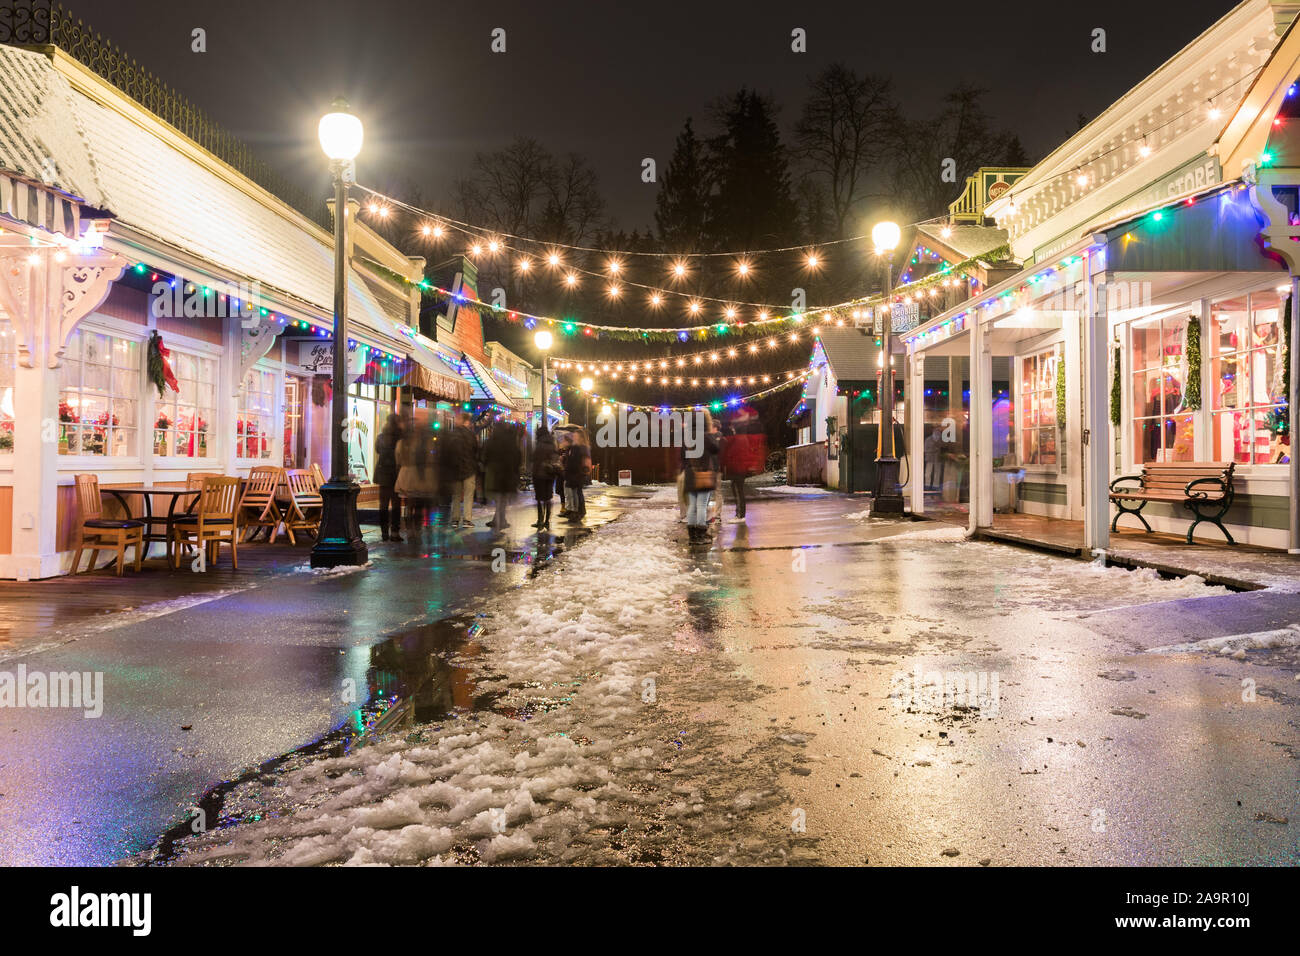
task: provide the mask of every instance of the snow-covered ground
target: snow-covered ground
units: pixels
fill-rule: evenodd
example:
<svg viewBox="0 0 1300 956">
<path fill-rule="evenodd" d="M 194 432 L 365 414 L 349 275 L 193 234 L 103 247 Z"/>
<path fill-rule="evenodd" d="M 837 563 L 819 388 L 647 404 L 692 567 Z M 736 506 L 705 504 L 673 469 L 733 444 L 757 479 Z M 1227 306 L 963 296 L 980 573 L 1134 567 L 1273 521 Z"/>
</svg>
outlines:
<svg viewBox="0 0 1300 956">
<path fill-rule="evenodd" d="M 726 829 L 730 813 L 770 804 L 776 789 L 740 777 L 719 803 L 716 779 L 707 815 L 700 776 L 711 764 L 698 758 L 706 742 L 692 738 L 686 767 L 676 765 L 686 743 L 658 701 L 662 685 L 683 677 L 680 643 L 690 637 L 686 595 L 712 585 L 708 559 L 698 565 L 670 534 L 676 514 L 675 489 L 667 488 L 617 524 L 617 533 L 599 533 L 567 553 L 530 585 L 516 589 L 480 622 L 477 695 L 503 694 L 490 710 L 458 714 L 442 722 L 380 734 L 344 757 L 291 759 L 282 772 L 241 785 L 225 802 L 242 821 L 187 839 L 175 861 L 184 864 L 274 863 L 283 865 L 502 862 L 536 857 L 559 862 L 673 862 L 688 851 L 668 821 L 712 834 Z M 703 852 L 709 841 L 699 834 L 689 852 Z"/>
</svg>

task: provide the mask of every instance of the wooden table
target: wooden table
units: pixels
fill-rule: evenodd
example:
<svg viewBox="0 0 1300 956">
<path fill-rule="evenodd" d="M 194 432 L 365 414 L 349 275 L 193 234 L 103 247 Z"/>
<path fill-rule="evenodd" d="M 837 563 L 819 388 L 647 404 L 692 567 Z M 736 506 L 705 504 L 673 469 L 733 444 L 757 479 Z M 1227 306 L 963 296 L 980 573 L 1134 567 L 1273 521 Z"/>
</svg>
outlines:
<svg viewBox="0 0 1300 956">
<path fill-rule="evenodd" d="M 136 495 L 143 497 L 145 514 L 140 518 L 145 522 L 144 545 L 146 558 L 151 543 L 157 541 L 163 542 L 165 546 L 165 556 L 170 564 L 172 545 L 172 532 L 178 518 L 188 515 L 200 493 L 200 489 L 191 489 L 140 485 L 126 487 L 104 488 L 100 492 L 113 495 L 121 504 L 128 518 L 134 518 L 125 496 Z M 153 497 L 165 497 L 170 498 L 166 516 L 155 516 L 152 507 Z M 177 503 L 183 498 L 191 498 L 180 515 L 176 514 Z M 161 523 L 165 530 L 161 533 L 154 532 L 153 528 Z"/>
</svg>

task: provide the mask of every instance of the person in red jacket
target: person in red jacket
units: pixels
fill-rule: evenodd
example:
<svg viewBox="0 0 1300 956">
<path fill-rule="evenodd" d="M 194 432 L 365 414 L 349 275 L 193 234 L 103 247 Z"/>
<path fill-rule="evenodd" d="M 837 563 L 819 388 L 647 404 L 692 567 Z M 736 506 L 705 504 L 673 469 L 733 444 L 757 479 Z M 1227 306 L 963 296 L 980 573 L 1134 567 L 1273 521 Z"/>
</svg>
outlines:
<svg viewBox="0 0 1300 956">
<path fill-rule="evenodd" d="M 721 459 L 724 475 L 731 483 L 736 507 L 735 516 L 737 521 L 744 521 L 746 517 L 745 482 L 747 478 L 761 473 L 766 459 L 766 439 L 756 412 L 751 408 L 742 405 L 731 418 L 723 438 Z"/>
</svg>

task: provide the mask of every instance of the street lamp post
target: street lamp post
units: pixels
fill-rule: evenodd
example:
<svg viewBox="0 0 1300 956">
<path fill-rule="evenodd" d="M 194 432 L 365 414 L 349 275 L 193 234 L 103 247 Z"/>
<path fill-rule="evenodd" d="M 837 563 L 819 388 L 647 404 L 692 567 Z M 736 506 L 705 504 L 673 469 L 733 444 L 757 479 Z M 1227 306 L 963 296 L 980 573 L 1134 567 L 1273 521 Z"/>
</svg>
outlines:
<svg viewBox="0 0 1300 956">
<path fill-rule="evenodd" d="M 882 326 L 882 335 L 880 405 L 881 411 L 876 464 L 877 476 L 871 515 L 900 515 L 904 513 L 904 503 L 899 482 L 900 464 L 896 453 L 894 437 L 894 383 L 892 361 L 892 276 L 893 254 L 901 238 L 901 231 L 898 225 L 888 220 L 877 224 L 872 230 L 872 239 L 877 253 L 886 259 L 887 277 L 885 288 L 886 310 Z"/>
<path fill-rule="evenodd" d="M 541 351 L 543 356 L 542 375 L 542 425 L 549 431 L 549 423 L 548 404 L 549 400 L 548 379 L 548 351 L 554 342 L 551 332 L 544 330 L 540 330 L 535 334 L 534 341 L 537 348 Z"/>
<path fill-rule="evenodd" d="M 590 409 L 590 399 L 591 393 L 594 387 L 594 381 L 589 377 L 584 377 L 580 382 L 580 387 L 584 394 L 585 399 L 584 420 L 584 427 L 590 432 L 590 423 L 589 419 Z"/>
<path fill-rule="evenodd" d="M 363 142 L 363 126 L 344 100 L 337 99 L 319 125 L 319 138 L 323 150 L 328 157 L 334 182 L 335 258 L 332 405 L 331 477 L 320 489 L 323 505 L 320 527 L 309 561 L 314 569 L 367 563 L 368 554 L 357 519 L 356 503 L 360 488 L 350 475 L 346 443 L 348 337 L 347 318 L 347 269 L 348 183 L 355 180 L 354 162 Z"/>
</svg>

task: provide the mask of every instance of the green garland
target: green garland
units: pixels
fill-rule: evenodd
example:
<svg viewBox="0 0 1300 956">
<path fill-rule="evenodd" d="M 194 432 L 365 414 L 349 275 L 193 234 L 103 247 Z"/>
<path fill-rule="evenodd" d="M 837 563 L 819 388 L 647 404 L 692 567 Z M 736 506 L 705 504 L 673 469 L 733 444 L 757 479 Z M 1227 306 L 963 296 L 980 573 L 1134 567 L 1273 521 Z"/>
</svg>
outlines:
<svg viewBox="0 0 1300 956">
<path fill-rule="evenodd" d="M 1056 401 L 1056 415 L 1058 428 L 1064 430 L 1066 422 L 1066 412 L 1067 408 L 1066 397 L 1066 372 L 1063 356 L 1058 356 L 1056 371 L 1055 393 Z"/>
<path fill-rule="evenodd" d="M 159 333 L 155 331 L 150 334 L 147 350 L 147 373 L 150 383 L 157 389 L 159 399 L 165 396 L 166 382 L 163 359 L 161 352 L 161 339 Z"/>
<path fill-rule="evenodd" d="M 1293 321 L 1292 310 L 1292 297 L 1288 295 L 1284 308 L 1282 325 L 1283 329 L 1283 349 L 1280 359 L 1283 364 L 1283 383 L 1285 400 L 1289 407 L 1291 391 L 1291 363 L 1290 358 L 1292 326 Z"/>
<path fill-rule="evenodd" d="M 1187 380 L 1184 384 L 1183 406 L 1188 411 L 1201 410 L 1202 404 L 1201 379 L 1202 375 L 1201 328 L 1199 316 L 1189 316 L 1186 332 L 1186 356 L 1188 364 Z"/>
<path fill-rule="evenodd" d="M 1118 344 L 1112 347 L 1113 365 L 1110 398 L 1110 418 L 1112 425 L 1116 428 L 1120 428 L 1122 417 L 1122 385 L 1120 376 L 1121 372 L 1121 350 Z"/>
</svg>

